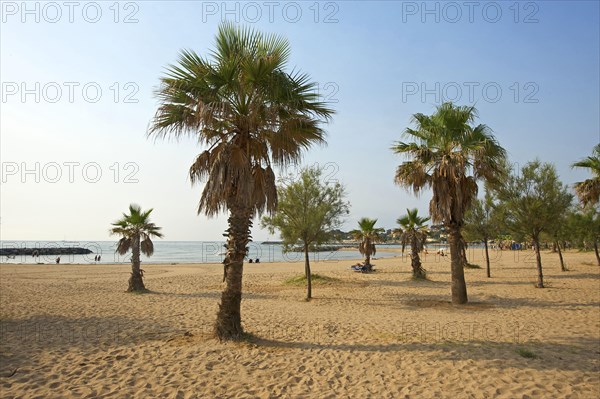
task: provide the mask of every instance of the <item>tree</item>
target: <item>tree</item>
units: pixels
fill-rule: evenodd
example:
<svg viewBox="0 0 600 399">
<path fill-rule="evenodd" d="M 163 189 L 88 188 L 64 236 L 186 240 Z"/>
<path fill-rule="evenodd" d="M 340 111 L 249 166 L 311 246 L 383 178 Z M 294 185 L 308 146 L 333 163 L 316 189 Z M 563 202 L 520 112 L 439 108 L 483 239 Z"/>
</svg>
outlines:
<svg viewBox="0 0 600 399">
<path fill-rule="evenodd" d="M 309 256 L 309 250 L 333 238 L 334 231 L 341 226 L 344 216 L 349 213 L 349 204 L 344 201 L 345 194 L 344 187 L 339 183 L 332 184 L 322 181 L 322 169 L 315 167 L 302 169 L 299 179 L 278 187 L 278 209 L 272 216 L 265 216 L 262 220 L 262 226 L 267 227 L 272 235 L 276 229 L 280 231 L 285 251 L 301 243 L 305 257 L 305 275 L 307 283 L 307 301 L 312 298 L 311 274 Z"/>
<path fill-rule="evenodd" d="M 600 144 L 597 144 L 592 151 L 592 155 L 572 164 L 572 167 L 584 168 L 589 169 L 593 177 L 584 181 L 575 183 L 574 187 L 581 203 L 585 208 L 588 204 L 595 205 L 600 201 Z"/>
<path fill-rule="evenodd" d="M 411 210 L 407 208 L 407 214 L 397 219 L 397 223 L 401 226 L 396 232 L 400 239 L 403 253 L 407 244 L 411 245 L 411 266 L 413 270 L 413 278 L 418 279 L 426 279 L 426 272 L 421 263 L 419 254 L 423 249 L 425 243 L 429 233 L 428 227 L 424 225 L 430 219 L 428 218 L 418 216 L 418 211 L 416 208 Z"/>
<path fill-rule="evenodd" d="M 484 244 L 486 264 L 487 277 L 491 278 L 490 262 L 488 245 L 488 241 L 499 233 L 498 228 L 498 224 L 493 197 L 487 189 L 483 199 L 475 199 L 472 203 L 470 208 L 465 215 L 464 233 L 468 240 L 482 240 Z"/>
<path fill-rule="evenodd" d="M 319 97 L 316 84 L 306 74 L 285 72 L 291 51 L 287 40 L 277 35 L 266 35 L 250 29 L 239 28 L 227 22 L 220 25 L 216 38 L 216 49 L 210 52 L 210 58 L 203 58 L 192 51 L 182 51 L 177 64 L 168 68 L 157 94 L 161 102 L 148 133 L 157 137 L 193 135 L 206 148 L 195 160 L 189 171 L 192 184 L 205 182 L 197 211 L 211 218 L 222 212 L 228 212 L 227 253 L 224 262 L 224 279 L 225 283 L 215 325 L 215 334 L 221 340 L 239 339 L 243 337 L 241 313 L 243 262 L 248 250 L 253 217 L 277 209 L 277 193 L 273 166 L 284 166 L 298 163 L 304 150 L 315 144 L 325 144 L 322 123 L 329 120 L 333 112 Z"/>
<path fill-rule="evenodd" d="M 568 271 L 564 259 L 562 251 L 562 247 L 564 247 L 564 242 L 573 236 L 572 226 L 571 224 L 573 209 L 569 209 L 564 212 L 556 216 L 544 235 L 553 242 L 553 248 L 552 252 L 558 253 L 561 270 L 562 272 Z"/>
<path fill-rule="evenodd" d="M 154 246 L 151 238 L 154 237 L 162 238 L 161 228 L 150 222 L 150 215 L 154 209 L 142 211 L 140 206 L 132 203 L 129 207 L 129 214 L 123 213 L 122 218 L 113 223 L 109 233 L 112 235 L 120 235 L 122 236 L 117 245 L 116 252 L 124 256 L 130 249 L 132 252 L 132 269 L 127 292 L 144 292 L 146 289 L 143 280 L 143 272 L 140 267 L 140 252 L 150 257 L 154 252 Z"/>
<path fill-rule="evenodd" d="M 597 261 L 597 265 L 600 266 L 600 254 L 598 248 L 598 242 L 600 239 L 600 213 L 596 207 L 589 206 L 584 209 L 570 214 L 568 223 L 571 234 L 570 238 L 577 241 L 584 250 L 593 248 L 594 250 Z"/>
<path fill-rule="evenodd" d="M 358 221 L 359 229 L 351 231 L 351 234 L 355 240 L 360 241 L 359 246 L 359 251 L 361 255 L 365 256 L 365 269 L 368 271 L 372 270 L 372 266 L 370 262 L 371 256 L 376 255 L 376 248 L 375 244 L 380 241 L 380 234 L 385 230 L 382 228 L 375 228 L 375 224 L 377 223 L 377 219 L 362 218 Z"/>
<path fill-rule="evenodd" d="M 476 108 L 467 106 L 455 106 L 451 103 L 444 103 L 438 107 L 433 115 L 429 116 L 420 113 L 413 115 L 412 121 L 416 125 L 415 129 L 407 128 L 404 133 L 405 137 L 412 138 L 412 142 L 396 142 L 392 149 L 395 153 L 404 155 L 409 159 L 398 166 L 395 176 L 395 183 L 411 190 L 418 195 L 424 188 L 432 188 L 433 196 L 430 202 L 430 215 L 434 223 L 442 223 L 447 227 L 451 257 L 452 291 L 452 303 L 462 304 L 468 301 L 461 251 L 462 229 L 465 214 L 478 191 L 477 180 L 492 182 L 501 177 L 503 171 L 502 166 L 506 156 L 505 150 L 500 146 L 486 125 L 470 126 L 477 116 Z"/>
<path fill-rule="evenodd" d="M 572 201 L 572 196 L 567 192 L 567 188 L 559 180 L 553 165 L 536 160 L 526 164 L 519 175 L 514 169 L 503 186 L 498 187 L 498 197 L 502 204 L 502 217 L 507 228 L 518 238 L 527 238 L 531 239 L 535 250 L 538 275 L 537 288 L 544 288 L 542 265 L 540 250 L 540 233 L 551 231 L 556 219 L 567 211 Z"/>
</svg>

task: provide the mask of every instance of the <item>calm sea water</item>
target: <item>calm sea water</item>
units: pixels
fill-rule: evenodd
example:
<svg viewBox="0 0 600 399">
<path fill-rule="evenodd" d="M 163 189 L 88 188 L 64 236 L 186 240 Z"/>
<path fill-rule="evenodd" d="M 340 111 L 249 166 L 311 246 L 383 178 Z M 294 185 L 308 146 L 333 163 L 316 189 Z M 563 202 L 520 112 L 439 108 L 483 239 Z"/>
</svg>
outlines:
<svg viewBox="0 0 600 399">
<path fill-rule="evenodd" d="M 221 263 L 225 254 L 224 242 L 204 241 L 166 241 L 154 240 L 155 252 L 151 258 L 142 255 L 142 262 L 147 263 Z M 86 255 L 61 255 L 61 264 L 130 263 L 131 252 L 123 256 L 115 253 L 116 241 L 0 241 L 0 247 L 5 248 L 34 248 L 81 247 L 90 249 L 93 253 Z M 249 245 L 249 257 L 253 259 L 259 258 L 261 262 L 273 262 L 302 261 L 304 254 L 299 252 L 292 252 L 284 253 L 280 244 L 263 244 L 254 242 Z M 314 252 L 310 254 L 311 261 L 333 261 L 353 260 L 361 258 L 360 254 L 356 251 Z M 55 263 L 56 255 L 41 255 L 37 258 L 24 255 L 17 255 L 14 259 L 4 256 L 0 258 L 0 263 L 10 263 L 14 264 L 23 263 L 31 264 L 40 263 Z M 384 248 L 400 248 L 400 245 L 379 245 L 376 257 L 391 257 L 401 255 L 394 252 L 386 252 Z M 101 255 L 101 262 L 94 262 L 95 255 Z"/>
</svg>

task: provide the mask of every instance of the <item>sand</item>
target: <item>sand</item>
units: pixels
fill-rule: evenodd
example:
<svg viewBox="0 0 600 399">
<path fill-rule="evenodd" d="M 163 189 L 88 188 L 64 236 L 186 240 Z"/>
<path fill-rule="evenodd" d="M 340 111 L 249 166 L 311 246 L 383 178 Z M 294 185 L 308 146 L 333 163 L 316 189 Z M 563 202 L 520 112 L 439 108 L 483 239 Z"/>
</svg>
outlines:
<svg viewBox="0 0 600 399">
<path fill-rule="evenodd" d="M 565 256 L 570 272 L 560 272 L 557 254 L 543 253 L 547 289 L 535 289 L 536 271 L 531 252 L 493 252 L 492 279 L 485 278 L 485 269 L 466 269 L 470 305 L 458 307 L 450 305 L 449 258 L 429 255 L 424 263 L 432 281 L 412 282 L 408 258 L 375 259 L 376 273 L 362 274 L 348 270 L 353 261 L 313 263 L 313 272 L 339 279 L 326 285 L 315 285 L 312 302 L 304 302 L 305 288 L 282 283 L 303 271 L 301 263 L 251 264 L 245 266 L 242 314 L 245 330 L 254 336 L 242 343 L 219 343 L 210 334 L 222 285 L 222 265 L 143 265 L 150 294 L 125 294 L 129 265 L 0 265 L 0 398 L 276 398 L 597 398 L 600 391 L 600 270 L 592 253 L 567 252 Z M 471 252 L 472 262 L 483 265 L 480 251 Z"/>
</svg>

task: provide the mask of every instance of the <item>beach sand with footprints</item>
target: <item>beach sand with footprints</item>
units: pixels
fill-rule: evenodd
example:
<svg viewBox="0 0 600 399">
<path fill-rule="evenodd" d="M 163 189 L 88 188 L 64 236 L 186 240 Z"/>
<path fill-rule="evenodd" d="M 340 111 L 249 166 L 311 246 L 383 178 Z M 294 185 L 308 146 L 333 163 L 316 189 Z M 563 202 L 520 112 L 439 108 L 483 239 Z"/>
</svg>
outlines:
<svg viewBox="0 0 600 399">
<path fill-rule="evenodd" d="M 210 335 L 222 287 L 222 265 L 143 265 L 148 294 L 125 293 L 131 265 L 0 265 L 0 390 L 2 398 L 94 398 L 98 397 L 181 398 L 344 398 L 596 398 L 600 389 L 600 271 L 593 253 L 566 252 L 565 258 L 570 271 L 561 273 L 557 255 L 544 251 L 543 258 L 547 289 L 534 289 L 537 274 L 532 251 L 492 253 L 492 279 L 485 278 L 485 269 L 465 269 L 470 303 L 464 307 L 450 305 L 450 258 L 428 255 L 423 259 L 430 281 L 413 282 L 408 257 L 374 260 L 376 273 L 365 274 L 349 271 L 350 261 L 313 263 L 313 273 L 332 278 L 313 287 L 313 301 L 304 302 L 305 286 L 284 284 L 285 280 L 302 273 L 303 263 L 267 263 L 245 265 L 242 319 L 249 338 L 241 343 L 220 343 Z M 480 251 L 474 251 L 472 263 L 484 264 Z"/>
</svg>

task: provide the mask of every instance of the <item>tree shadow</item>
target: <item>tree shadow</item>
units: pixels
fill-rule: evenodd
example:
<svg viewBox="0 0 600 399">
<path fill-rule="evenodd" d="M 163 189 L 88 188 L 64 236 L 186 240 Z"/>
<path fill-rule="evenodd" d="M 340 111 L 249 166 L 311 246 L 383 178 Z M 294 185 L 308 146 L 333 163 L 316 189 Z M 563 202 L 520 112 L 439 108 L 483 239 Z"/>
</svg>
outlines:
<svg viewBox="0 0 600 399">
<path fill-rule="evenodd" d="M 597 273 L 575 273 L 573 269 L 559 274 L 554 274 L 546 276 L 545 278 L 551 281 L 553 279 L 585 279 L 600 280 L 600 271 Z"/>
<path fill-rule="evenodd" d="M 60 354 L 74 349 L 79 351 L 92 352 L 107 352 L 120 346 L 127 346 L 158 339 L 181 332 L 181 326 L 174 322 L 167 316 L 160 320 L 153 319 L 152 321 L 130 317 L 113 316 L 68 317 L 55 315 L 36 315 L 23 319 L 11 319 L 3 318 L 0 322 L 0 377 L 6 377 L 10 370 L 22 367 L 35 365 L 37 357 L 45 353 Z"/>
<path fill-rule="evenodd" d="M 266 348 L 317 351 L 323 350 L 349 352 L 390 353 L 412 356 L 411 352 L 420 355 L 429 355 L 439 361 L 476 361 L 493 362 L 493 366 L 502 369 L 533 369 L 543 371 L 580 371 L 596 373 L 600 371 L 600 350 L 597 339 L 589 338 L 567 338 L 567 343 L 543 342 L 539 341 L 521 342 L 496 342 L 489 340 L 471 340 L 461 341 L 439 340 L 435 342 L 407 342 L 400 338 L 398 342 L 380 343 L 327 343 L 328 337 L 320 337 L 319 342 L 291 341 L 272 339 L 250 334 L 246 341 L 252 344 Z M 518 352 L 521 348 L 531 352 L 534 358 L 526 358 Z"/>
<path fill-rule="evenodd" d="M 385 280 L 375 280 L 370 283 L 374 285 L 394 287 L 402 287 L 417 288 L 430 287 L 449 286 L 451 281 L 443 281 L 427 279 L 414 279 L 410 276 L 408 279 L 395 281 Z"/>
<path fill-rule="evenodd" d="M 473 287 L 489 285 L 503 285 L 526 286 L 530 286 L 534 287 L 536 282 L 532 281 L 514 281 L 498 280 L 494 280 L 494 276 L 483 281 L 471 281 L 467 282 L 468 287 Z"/>
<path fill-rule="evenodd" d="M 200 292 L 190 293 L 178 293 L 163 291 L 151 291 L 146 294 L 153 295 L 170 297 L 183 298 L 196 298 L 213 299 L 217 300 L 221 298 L 221 292 L 219 291 Z M 265 299 L 272 299 L 276 296 L 261 293 L 243 292 L 242 297 L 243 300 L 248 299 L 254 300 Z"/>
</svg>

